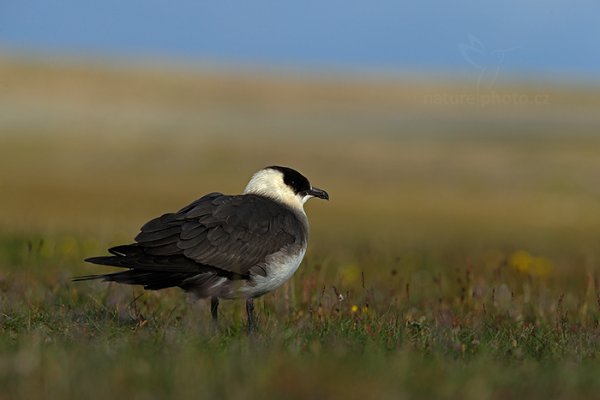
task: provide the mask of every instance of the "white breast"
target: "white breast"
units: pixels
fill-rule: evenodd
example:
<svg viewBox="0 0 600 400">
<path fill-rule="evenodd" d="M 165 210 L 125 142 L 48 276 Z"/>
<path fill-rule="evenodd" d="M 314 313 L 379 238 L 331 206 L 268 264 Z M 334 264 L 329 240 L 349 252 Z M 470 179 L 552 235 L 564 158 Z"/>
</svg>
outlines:
<svg viewBox="0 0 600 400">
<path fill-rule="evenodd" d="M 256 275 L 252 277 L 251 282 L 239 289 L 243 296 L 248 297 L 255 297 L 274 290 L 290 279 L 298 268 L 305 254 L 306 246 L 300 252 L 295 255 L 291 255 L 284 251 L 274 254 L 270 256 L 265 268 L 266 272 L 266 276 Z"/>
</svg>

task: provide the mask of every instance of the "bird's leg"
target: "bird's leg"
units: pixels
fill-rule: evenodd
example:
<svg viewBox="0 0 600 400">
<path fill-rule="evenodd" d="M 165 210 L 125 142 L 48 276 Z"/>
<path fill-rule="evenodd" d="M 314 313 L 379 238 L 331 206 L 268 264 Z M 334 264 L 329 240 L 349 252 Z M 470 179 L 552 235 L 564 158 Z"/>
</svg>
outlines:
<svg viewBox="0 0 600 400">
<path fill-rule="evenodd" d="M 247 320 L 248 322 L 248 331 L 249 333 L 253 333 L 256 329 L 256 327 L 254 315 L 254 305 L 253 298 L 248 298 L 246 301 Z"/>
<path fill-rule="evenodd" d="M 213 322 L 216 325 L 218 322 L 218 311 L 219 301 L 218 297 L 214 296 L 212 297 L 211 298 L 211 314 Z"/>
</svg>

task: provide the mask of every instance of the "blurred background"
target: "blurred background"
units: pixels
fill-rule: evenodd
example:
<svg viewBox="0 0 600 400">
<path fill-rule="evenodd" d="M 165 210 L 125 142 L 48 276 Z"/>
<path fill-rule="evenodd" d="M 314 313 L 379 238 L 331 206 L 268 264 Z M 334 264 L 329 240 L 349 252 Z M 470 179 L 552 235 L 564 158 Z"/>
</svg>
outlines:
<svg viewBox="0 0 600 400">
<path fill-rule="evenodd" d="M 302 2 L 92 1 L 30 1 L 0 3 L 0 232 L 6 237 L 34 235 L 58 237 L 58 250 L 73 237 L 85 237 L 97 244 L 91 248 L 131 239 L 143 222 L 159 213 L 173 211 L 209 191 L 239 193 L 252 173 L 266 165 L 279 164 L 295 167 L 332 194 L 330 203 L 312 202 L 307 206 L 314 235 L 312 254 L 343 261 L 374 245 L 380 253 L 393 258 L 407 249 L 500 250 L 510 253 L 521 249 L 544 256 L 567 269 L 597 264 L 600 227 L 600 27 L 596 20 L 600 7 L 596 2 L 527 1 L 484 2 L 459 1 L 447 6 L 434 2 Z"/>
<path fill-rule="evenodd" d="M 600 295 L 600 3 L 590 0 L 466 1 L 304 1 L 8 0 L 0 1 L 0 376 L 1 398 L 277 398 L 448 398 L 482 399 L 499 398 L 590 398 L 598 395 Z M 144 222 L 162 213 L 177 210 L 207 192 L 240 193 L 255 170 L 274 164 L 293 166 L 330 193 L 330 202 L 312 201 L 306 205 L 312 236 L 302 267 L 287 284 L 257 301 L 259 336 L 246 336 L 242 301 L 222 304 L 218 334 L 210 328 L 207 303 L 186 301 L 181 291 L 144 292 L 140 287 L 70 282 L 73 276 L 111 271 L 84 263 L 83 258 L 104 254 L 109 246 L 130 242 Z"/>
</svg>

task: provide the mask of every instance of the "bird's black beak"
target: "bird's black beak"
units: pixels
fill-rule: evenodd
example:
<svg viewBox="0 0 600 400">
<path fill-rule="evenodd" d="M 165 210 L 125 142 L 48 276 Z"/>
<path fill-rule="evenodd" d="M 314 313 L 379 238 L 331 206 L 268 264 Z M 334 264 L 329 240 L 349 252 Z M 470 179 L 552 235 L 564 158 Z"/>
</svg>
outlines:
<svg viewBox="0 0 600 400">
<path fill-rule="evenodd" d="M 306 193 L 311 196 L 326 200 L 329 200 L 329 196 L 327 192 L 321 189 L 314 187 L 313 187 L 306 192 Z"/>
</svg>

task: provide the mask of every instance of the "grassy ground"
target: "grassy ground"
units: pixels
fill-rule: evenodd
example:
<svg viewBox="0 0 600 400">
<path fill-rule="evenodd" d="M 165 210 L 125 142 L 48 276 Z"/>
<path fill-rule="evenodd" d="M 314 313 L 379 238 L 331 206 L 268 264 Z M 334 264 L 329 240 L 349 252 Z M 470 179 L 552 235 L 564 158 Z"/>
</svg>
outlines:
<svg viewBox="0 0 600 400">
<path fill-rule="evenodd" d="M 598 397 L 600 365 L 600 247 L 600 142 L 597 91 L 537 86 L 497 87 L 498 93 L 546 94 L 550 102 L 540 105 L 431 104 L 426 96 L 472 94 L 473 87 L 396 81 L 351 82 L 350 78 L 318 79 L 235 75 L 39 64 L 5 59 L 0 64 L 0 363 L 0 398 L 162 398 L 168 396 L 203 398 L 432 398 L 501 399 L 515 397 L 572 399 Z M 158 293 L 98 283 L 71 283 L 71 276 L 101 271 L 103 267 L 84 265 L 82 258 L 103 253 L 107 247 L 131 240 L 142 223 L 159 213 L 176 209 L 208 191 L 240 192 L 250 174 L 263 166 L 278 163 L 297 167 L 332 195 L 329 203 L 313 201 L 306 205 L 312 228 L 310 247 L 302 267 L 287 285 L 257 301 L 260 330 L 251 338 L 245 333 L 242 303 L 223 301 L 221 325 L 213 330 L 205 302 L 193 302 L 176 289 Z"/>
</svg>

